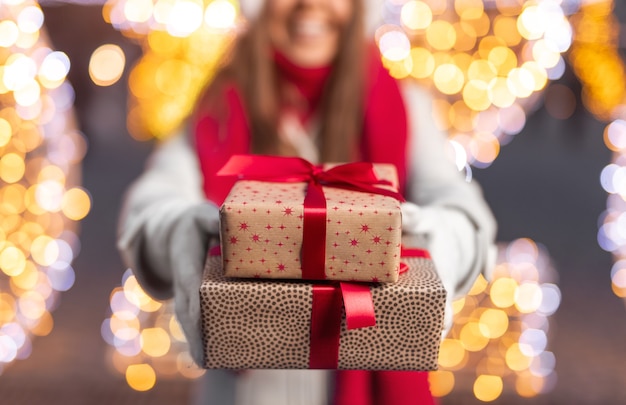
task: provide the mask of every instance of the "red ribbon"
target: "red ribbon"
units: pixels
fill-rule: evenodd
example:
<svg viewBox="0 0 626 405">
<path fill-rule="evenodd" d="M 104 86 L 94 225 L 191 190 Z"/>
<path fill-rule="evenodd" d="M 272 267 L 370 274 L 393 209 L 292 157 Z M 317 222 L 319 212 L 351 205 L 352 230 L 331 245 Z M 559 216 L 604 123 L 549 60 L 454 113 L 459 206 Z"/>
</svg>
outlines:
<svg viewBox="0 0 626 405">
<path fill-rule="evenodd" d="M 338 284 L 318 285 L 313 285 L 313 300 L 311 317 L 310 332 L 309 369 L 334 369 L 338 368 L 339 352 L 339 345 L 342 315 L 341 307 L 342 303 L 345 309 L 347 329 L 351 329 L 374 326 L 376 322 L 371 292 L 368 285 L 342 282 Z"/>
<path fill-rule="evenodd" d="M 406 248 L 403 246 L 401 246 L 401 257 L 415 257 L 430 258 L 430 254 L 427 250 L 416 248 Z M 402 274 L 408 271 L 408 265 L 402 261 L 400 264 L 399 274 Z"/>
<path fill-rule="evenodd" d="M 345 309 L 346 317 L 346 325 L 348 330 L 358 328 L 375 326 L 376 322 L 371 292 L 368 284 L 361 284 L 341 282 L 339 286 L 335 284 L 313 285 L 313 299 L 310 330 L 309 368 L 314 369 L 334 369 L 338 368 L 341 319 L 342 313 L 341 309 L 342 301 Z M 401 257 L 414 257 L 431 258 L 427 250 L 416 248 L 407 248 L 401 246 Z M 408 270 L 406 263 L 401 263 L 401 274 Z"/>
<path fill-rule="evenodd" d="M 228 161 L 218 172 L 217 176 L 232 176 L 240 180 L 252 180 L 272 182 L 308 182 L 308 187 L 304 202 L 303 236 L 301 260 L 302 266 L 302 279 L 321 280 L 326 278 L 325 271 L 326 223 L 326 200 L 321 186 L 335 187 L 355 191 L 386 195 L 403 202 L 405 200 L 399 192 L 379 187 L 381 185 L 391 185 L 388 181 L 378 179 L 371 163 L 361 162 L 339 165 L 327 170 L 318 167 L 303 159 L 295 157 L 281 157 L 257 155 L 234 155 Z"/>
</svg>

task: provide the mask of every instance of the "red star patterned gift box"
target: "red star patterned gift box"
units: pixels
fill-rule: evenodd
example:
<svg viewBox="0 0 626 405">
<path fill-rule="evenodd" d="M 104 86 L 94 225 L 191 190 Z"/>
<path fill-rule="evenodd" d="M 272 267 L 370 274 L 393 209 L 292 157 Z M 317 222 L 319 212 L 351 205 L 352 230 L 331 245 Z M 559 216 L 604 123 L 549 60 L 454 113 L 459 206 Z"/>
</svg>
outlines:
<svg viewBox="0 0 626 405">
<path fill-rule="evenodd" d="M 325 171 L 299 158 L 284 158 L 242 155 L 238 164 L 225 167 L 222 172 L 236 174 L 241 180 L 235 183 L 220 210 L 221 240 L 225 274 L 232 277 L 255 278 L 364 281 L 371 282 L 397 282 L 400 261 L 401 225 L 400 197 L 397 192 L 397 173 L 393 165 L 361 163 L 331 166 Z"/>
<path fill-rule="evenodd" d="M 403 272 L 396 283 L 357 283 L 330 281 L 320 282 L 229 278 L 224 275 L 220 256 L 208 256 L 200 292 L 206 368 L 239 369 L 308 369 L 436 370 L 443 322 L 446 293 L 426 252 L 414 250 L 420 253 L 403 259 Z"/>
</svg>

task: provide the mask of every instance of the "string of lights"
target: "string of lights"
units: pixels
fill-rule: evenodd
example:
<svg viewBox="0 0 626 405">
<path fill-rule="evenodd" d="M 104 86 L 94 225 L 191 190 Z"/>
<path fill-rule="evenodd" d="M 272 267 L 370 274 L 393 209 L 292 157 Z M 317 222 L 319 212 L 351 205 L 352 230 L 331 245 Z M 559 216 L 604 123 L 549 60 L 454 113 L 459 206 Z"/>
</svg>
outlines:
<svg viewBox="0 0 626 405">
<path fill-rule="evenodd" d="M 70 67 L 70 61 L 64 53 L 52 50 L 43 27 L 44 15 L 37 3 L 27 0 L 13 0 L 0 2 L 0 137 L 0 372 L 13 361 L 30 356 L 32 340 L 35 336 L 44 336 L 50 333 L 54 324 L 52 314 L 59 301 L 60 293 L 71 288 L 76 277 L 71 263 L 81 247 L 77 236 L 77 223 L 88 214 L 91 204 L 89 194 L 79 186 L 81 178 L 80 163 L 86 151 L 86 143 L 81 133 L 77 131 L 73 114 L 73 89 L 65 79 Z"/>
<path fill-rule="evenodd" d="M 626 238 L 624 222 L 626 218 L 626 185 L 624 181 L 626 170 L 626 68 L 619 51 L 620 24 L 613 14 L 614 1 L 606 0 L 584 6 L 573 23 L 581 33 L 574 42 L 569 60 L 583 87 L 582 98 L 585 107 L 600 120 L 608 122 L 603 134 L 604 143 L 613 153 L 612 162 L 603 169 L 600 176 L 601 185 L 608 194 L 607 208 L 599 217 L 598 243 L 605 250 L 612 253 L 614 261 L 611 271 L 612 288 L 617 297 L 626 298 Z"/>
</svg>

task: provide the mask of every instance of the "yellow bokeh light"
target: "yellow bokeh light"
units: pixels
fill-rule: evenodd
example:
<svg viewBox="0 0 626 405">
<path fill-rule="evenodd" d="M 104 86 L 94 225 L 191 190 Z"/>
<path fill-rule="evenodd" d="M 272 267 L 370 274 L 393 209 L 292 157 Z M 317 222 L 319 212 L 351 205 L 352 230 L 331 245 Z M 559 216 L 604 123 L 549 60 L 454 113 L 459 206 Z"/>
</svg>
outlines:
<svg viewBox="0 0 626 405">
<path fill-rule="evenodd" d="M 475 381 L 473 388 L 474 394 L 476 398 L 484 402 L 488 402 L 493 401 L 498 398 L 501 394 L 503 389 L 503 382 L 501 377 L 492 375 L 479 375 Z"/>
<path fill-rule="evenodd" d="M 490 82 L 488 89 L 490 99 L 494 106 L 501 108 L 505 108 L 511 106 L 516 101 L 516 97 L 509 88 L 507 79 L 502 77 L 497 77 Z"/>
<path fill-rule="evenodd" d="M 546 68 L 551 68 L 557 65 L 561 58 L 559 50 L 555 46 L 548 42 L 543 40 L 537 40 L 532 46 L 532 52 L 533 58 L 541 67 Z"/>
<path fill-rule="evenodd" d="M 9 19 L 5 19 L 7 20 L 0 21 L 0 47 L 8 48 L 15 44 L 19 36 L 19 30 L 16 23 Z"/>
<path fill-rule="evenodd" d="M 180 49 L 181 42 L 180 40 L 169 35 L 165 31 L 153 30 L 148 34 L 147 38 L 147 42 L 150 48 L 154 53 L 164 57 L 170 57 L 175 55 Z"/>
<path fill-rule="evenodd" d="M 69 219 L 77 221 L 82 219 L 89 213 L 91 206 L 91 199 L 88 193 L 84 189 L 76 187 L 67 190 L 63 196 L 62 205 L 61 209 L 64 215 Z"/>
<path fill-rule="evenodd" d="M 521 98 L 525 98 L 530 96 L 533 92 L 536 86 L 533 74 L 525 69 L 517 68 L 513 68 L 509 73 L 507 79 L 507 84 L 510 90 L 516 97 Z"/>
<path fill-rule="evenodd" d="M 517 288 L 517 282 L 511 278 L 502 277 L 495 280 L 492 284 L 490 290 L 490 298 L 494 305 L 499 308 L 507 308 L 511 306 L 515 303 L 515 296 Z"/>
<path fill-rule="evenodd" d="M 531 73 L 533 77 L 535 86 L 534 85 L 534 90 L 537 91 L 542 90 L 546 86 L 548 79 L 546 70 L 538 63 L 534 61 L 529 61 L 522 64 L 521 68 Z"/>
<path fill-rule="evenodd" d="M 149 390 L 154 387 L 156 380 L 156 374 L 154 370 L 150 365 L 146 364 L 134 364 L 127 367 L 125 375 L 126 379 L 129 386 L 133 389 L 137 391 L 145 391 Z"/>
<path fill-rule="evenodd" d="M 9 276 L 18 276 L 23 272 L 26 265 L 26 258 L 24 254 L 21 250 L 16 247 L 12 246 L 6 246 L 0 253 L 0 270 Z"/>
<path fill-rule="evenodd" d="M 497 47 L 507 47 L 503 40 L 497 37 L 493 36 L 486 36 L 479 41 L 478 50 L 476 56 L 481 58 L 485 60 L 489 60 L 489 55 L 492 50 Z"/>
<path fill-rule="evenodd" d="M 185 337 L 182 329 L 178 321 L 175 316 L 170 317 L 169 325 L 169 329 L 171 334 L 173 338 L 181 342 L 186 342 L 186 338 Z"/>
<path fill-rule="evenodd" d="M 525 398 L 530 398 L 535 397 L 538 393 L 535 388 L 535 383 L 534 383 L 532 374 L 528 373 L 523 373 L 518 375 L 515 382 L 515 389 L 518 395 Z"/>
<path fill-rule="evenodd" d="M 468 54 L 463 52 L 458 52 L 453 55 L 449 61 L 449 62 L 454 64 L 467 74 L 466 72 L 468 71 L 469 67 L 473 61 L 474 60 L 471 55 Z"/>
<path fill-rule="evenodd" d="M 42 317 L 46 310 L 46 305 L 45 300 L 43 296 L 37 292 L 33 291 L 25 291 L 18 299 L 18 306 L 21 314 L 28 318 L 32 320 L 37 320 Z"/>
<path fill-rule="evenodd" d="M 167 95 L 176 96 L 180 91 L 181 82 L 179 80 L 173 81 L 172 77 L 182 78 L 190 76 L 190 67 L 186 62 L 181 60 L 171 59 L 160 64 L 156 70 L 155 83 L 159 91 Z"/>
<path fill-rule="evenodd" d="M 517 24 L 516 19 L 508 16 L 498 15 L 494 20 L 493 27 L 494 35 L 504 40 L 505 44 L 509 46 L 515 46 L 519 44 L 521 40 L 521 35 L 520 35 L 516 25 Z"/>
<path fill-rule="evenodd" d="M 45 311 L 35 326 L 31 330 L 32 333 L 37 336 L 46 336 L 50 334 L 52 330 L 54 325 L 54 321 L 49 311 Z"/>
<path fill-rule="evenodd" d="M 505 76 L 513 69 L 517 66 L 517 57 L 513 51 L 513 50 L 505 46 L 496 46 L 489 51 L 487 59 L 496 69 L 500 76 Z"/>
<path fill-rule="evenodd" d="M 132 314 L 125 314 L 118 312 L 114 312 L 110 318 L 109 326 L 114 335 L 121 339 L 128 341 L 133 339 L 140 334 L 140 323 L 136 316 L 128 316 Z"/>
<path fill-rule="evenodd" d="M 16 314 L 15 301 L 12 295 L 5 293 L 0 293 L 0 322 L 2 324 L 11 322 L 14 318 Z"/>
<path fill-rule="evenodd" d="M 465 80 L 463 73 L 456 65 L 448 63 L 438 66 L 435 70 L 433 77 L 435 85 L 442 93 L 450 95 L 458 93 L 462 90 Z"/>
<path fill-rule="evenodd" d="M 25 263 L 24 270 L 18 275 L 12 277 L 10 282 L 17 287 L 23 290 L 27 290 L 31 289 L 35 287 L 39 279 L 39 273 L 34 263 L 28 260 Z"/>
<path fill-rule="evenodd" d="M 438 363 L 441 366 L 447 368 L 454 368 L 460 365 L 463 361 L 466 355 L 465 349 L 463 345 L 459 340 L 455 339 L 447 338 L 442 341 L 439 354 Z"/>
<path fill-rule="evenodd" d="M 486 82 L 478 80 L 470 80 L 465 85 L 462 92 L 463 100 L 468 107 L 475 111 L 483 111 L 487 109 L 491 106 L 488 90 L 488 86 Z"/>
<path fill-rule="evenodd" d="M 456 314 L 460 313 L 463 308 L 464 308 L 466 299 L 463 297 L 464 298 L 457 299 L 452 302 L 452 305 L 453 313 Z"/>
<path fill-rule="evenodd" d="M 129 0 L 124 3 L 124 15 L 128 21 L 140 23 L 148 21 L 152 15 L 153 7 L 152 0 Z"/>
<path fill-rule="evenodd" d="M 452 48 L 456 41 L 456 30 L 449 22 L 442 20 L 435 20 L 426 30 L 426 40 L 435 50 L 448 50 Z"/>
<path fill-rule="evenodd" d="M 484 356 L 479 362 L 476 366 L 476 373 L 479 374 L 498 375 L 496 376 L 504 377 L 509 374 L 511 374 L 511 370 L 507 368 L 503 358 L 497 353 L 493 350 L 488 349 Z"/>
<path fill-rule="evenodd" d="M 36 185 L 35 198 L 38 205 L 47 211 L 52 212 L 56 212 L 61 211 L 64 192 L 64 188 L 62 184 L 57 181 L 48 180 Z"/>
<path fill-rule="evenodd" d="M 170 16 L 176 0 L 157 0 L 152 8 L 153 16 L 156 22 L 164 26 L 167 25 Z M 151 30 L 152 33 L 157 30 Z M 167 35 L 171 35 L 168 32 Z"/>
<path fill-rule="evenodd" d="M 53 165 L 48 165 L 41 168 L 38 174 L 37 178 L 37 182 L 54 181 L 64 186 L 66 180 L 66 176 L 64 171 L 60 167 Z"/>
<path fill-rule="evenodd" d="M 42 235 L 33 240 L 31 247 L 31 255 L 34 261 L 39 264 L 45 266 L 49 266 L 53 264 L 58 258 L 59 252 L 59 248 L 54 238 L 46 235 Z"/>
<path fill-rule="evenodd" d="M 44 59 L 39 69 L 38 78 L 42 85 L 46 88 L 51 89 L 58 88 L 64 81 L 70 69 L 70 61 L 67 55 L 62 52 L 56 51 L 48 54 Z"/>
<path fill-rule="evenodd" d="M 433 15 L 441 15 L 445 13 L 447 11 L 448 7 L 448 2 L 444 1 L 436 0 L 421 0 L 426 4 L 427 4 L 432 11 Z"/>
<path fill-rule="evenodd" d="M 31 122 L 22 122 L 18 129 L 19 139 L 23 142 L 24 148 L 24 152 L 29 152 L 35 149 L 40 146 L 43 140 L 43 136 L 40 128 Z"/>
<path fill-rule="evenodd" d="M 209 27 L 219 29 L 227 29 L 233 27 L 235 24 L 237 16 L 237 11 L 235 6 L 231 1 L 225 0 L 215 0 L 210 2 L 206 9 L 204 17 L 205 22 Z"/>
<path fill-rule="evenodd" d="M 454 387 L 455 383 L 455 378 L 453 373 L 449 371 L 443 370 L 436 371 L 430 372 L 428 376 L 431 393 L 434 397 L 442 397 L 447 395 L 451 392 Z"/>
<path fill-rule="evenodd" d="M 520 34 L 525 38 L 529 40 L 535 40 L 541 38 L 545 31 L 546 27 L 546 22 L 543 14 L 537 5 L 531 4 L 522 11 L 517 20 L 517 27 Z"/>
<path fill-rule="evenodd" d="M 530 365 L 532 359 L 523 354 L 520 349 L 520 345 L 517 343 L 512 343 L 506 352 L 505 359 L 507 366 L 511 369 L 515 371 L 521 371 L 527 369 Z"/>
<path fill-rule="evenodd" d="M 461 19 L 468 20 L 474 20 L 479 18 L 483 15 L 484 9 L 483 0 L 455 0 L 454 2 L 455 10 L 457 14 Z"/>
<path fill-rule="evenodd" d="M 538 284 L 531 282 L 527 282 L 522 284 L 516 289 L 515 296 L 515 304 L 518 310 L 523 313 L 529 313 L 533 312 L 537 310 L 541 304 L 542 298 L 542 292 L 541 288 Z"/>
<path fill-rule="evenodd" d="M 475 160 L 484 164 L 488 164 L 494 161 L 498 155 L 500 150 L 500 144 L 496 136 L 490 133 L 484 132 L 476 132 L 473 137 L 470 143 L 470 150 Z"/>
<path fill-rule="evenodd" d="M 154 300 L 149 296 L 145 292 L 141 287 L 134 276 L 129 276 L 125 281 L 123 289 L 124 295 L 128 301 L 143 311 L 148 312 L 155 312 L 161 308 L 163 304 L 161 302 Z"/>
<path fill-rule="evenodd" d="M 469 322 L 463 326 L 459 335 L 461 343 L 465 349 L 472 352 L 476 352 L 481 350 L 485 348 L 489 341 L 489 339 L 483 336 L 480 330 L 479 324 L 476 322 Z"/>
<path fill-rule="evenodd" d="M 204 12 L 203 2 L 200 0 L 178 0 L 173 3 L 171 9 L 167 12 L 166 30 L 170 35 L 183 38 L 191 35 L 201 27 L 204 17 L 203 10 Z"/>
<path fill-rule="evenodd" d="M 433 55 L 427 49 L 419 47 L 411 48 L 410 55 L 413 63 L 412 64 L 413 66 L 410 75 L 418 79 L 428 78 L 433 72 L 435 67 L 435 61 Z"/>
<path fill-rule="evenodd" d="M 22 179 L 25 171 L 25 163 L 23 157 L 15 153 L 5 153 L 0 159 L 0 179 L 8 183 L 14 183 Z"/>
<path fill-rule="evenodd" d="M 454 27 L 456 34 L 456 41 L 454 47 L 455 51 L 466 52 L 471 51 L 475 46 L 477 38 L 476 30 L 473 25 L 464 21 L 454 23 L 453 27 Z"/>
<path fill-rule="evenodd" d="M 488 308 L 481 314 L 479 322 L 479 329 L 484 336 L 491 339 L 499 338 L 506 332 L 509 326 L 509 320 L 507 314 L 502 310 Z"/>
<path fill-rule="evenodd" d="M 26 191 L 23 185 L 16 183 L 5 186 L 5 187 L 0 190 L 0 206 L 3 211 L 5 215 L 10 213 L 11 214 L 20 214 L 26 209 L 25 205 L 24 198 Z"/>
<path fill-rule="evenodd" d="M 453 127 L 459 131 L 464 132 L 469 132 L 473 130 L 477 113 L 466 105 L 464 101 L 460 100 L 454 103 L 451 107 L 448 112 L 450 121 Z"/>
<path fill-rule="evenodd" d="M 141 331 L 141 346 L 143 351 L 148 355 L 154 357 L 159 357 L 165 355 L 169 351 L 171 343 L 169 335 L 163 328 L 147 328 Z"/>
<path fill-rule="evenodd" d="M 475 33 L 476 37 L 482 37 L 486 35 L 489 31 L 491 23 L 489 16 L 485 13 L 482 13 L 479 17 L 472 19 L 463 19 L 462 22 L 469 24 L 473 29 Z"/>
<path fill-rule="evenodd" d="M 418 30 L 427 28 L 432 22 L 432 11 L 428 5 L 421 1 L 411 0 L 403 5 L 401 11 L 401 22 L 407 27 L 412 30 Z"/>
<path fill-rule="evenodd" d="M 0 147 L 2 147 L 6 146 L 11 139 L 12 135 L 12 128 L 10 123 L 5 119 L 1 117 L 0 118 Z"/>
<path fill-rule="evenodd" d="M 486 280 L 482 274 L 479 274 L 474 283 L 472 287 L 468 293 L 468 295 L 475 295 L 483 293 L 485 289 L 488 285 L 488 281 Z"/>
<path fill-rule="evenodd" d="M 117 82 L 123 74 L 126 62 L 124 53 L 118 45 L 110 44 L 100 45 L 92 54 L 89 63 L 89 74 L 93 82 L 99 86 L 109 86 Z"/>
<path fill-rule="evenodd" d="M 39 102 L 40 102 L 41 90 L 40 85 L 35 80 L 31 80 L 20 88 L 15 90 L 14 91 L 13 95 L 16 103 L 21 106 L 28 107 L 32 106 Z"/>
<path fill-rule="evenodd" d="M 383 33 L 380 37 L 378 44 L 379 48 L 384 59 L 395 62 L 401 61 L 407 58 L 410 54 L 411 44 L 405 33 L 395 29 L 391 29 Z"/>
<path fill-rule="evenodd" d="M 495 66 L 492 62 L 485 60 L 480 59 L 472 61 L 472 62 L 467 70 L 467 75 L 469 80 L 479 80 L 488 83 L 496 77 L 498 72 Z"/>
<path fill-rule="evenodd" d="M 402 79 L 407 77 L 412 72 L 413 66 L 413 61 L 410 57 L 399 61 L 391 61 L 384 59 L 383 62 L 386 68 L 388 69 L 391 76 L 397 79 Z"/>
</svg>

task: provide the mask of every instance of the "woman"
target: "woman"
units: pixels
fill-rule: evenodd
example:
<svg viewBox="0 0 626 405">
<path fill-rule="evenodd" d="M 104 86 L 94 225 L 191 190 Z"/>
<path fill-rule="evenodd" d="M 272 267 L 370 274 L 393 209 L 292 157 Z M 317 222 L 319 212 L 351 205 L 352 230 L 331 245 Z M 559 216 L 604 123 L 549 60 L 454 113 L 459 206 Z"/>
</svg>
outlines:
<svg viewBox="0 0 626 405">
<path fill-rule="evenodd" d="M 213 175 L 233 153 L 298 155 L 314 162 L 364 161 L 394 163 L 398 169 L 401 189 L 410 203 L 403 204 L 403 232 L 423 236 L 448 294 L 449 301 L 466 293 L 479 273 L 488 274 L 494 251 L 495 224 L 476 184 L 466 183 L 444 153 L 445 137 L 433 125 L 430 99 L 412 83 L 397 83 L 382 66 L 376 48 L 364 40 L 365 5 L 362 0 L 269 0 L 241 3 L 250 24 L 237 41 L 228 60 L 206 90 L 191 121 L 191 134 L 174 137 L 157 148 L 145 172 L 129 191 L 121 218 L 119 244 L 121 253 L 147 292 L 158 299 L 174 297 L 177 316 L 187 337 L 194 360 L 201 362 L 202 348 L 198 291 L 208 238 L 218 236 L 218 207 L 232 184 Z M 424 372 L 334 372 L 306 371 L 249 371 L 239 375 L 213 371 L 205 379 L 206 396 L 216 404 L 325 404 L 397 404 L 432 403 Z M 446 327 L 452 323 L 449 304 L 446 313 Z"/>
</svg>

